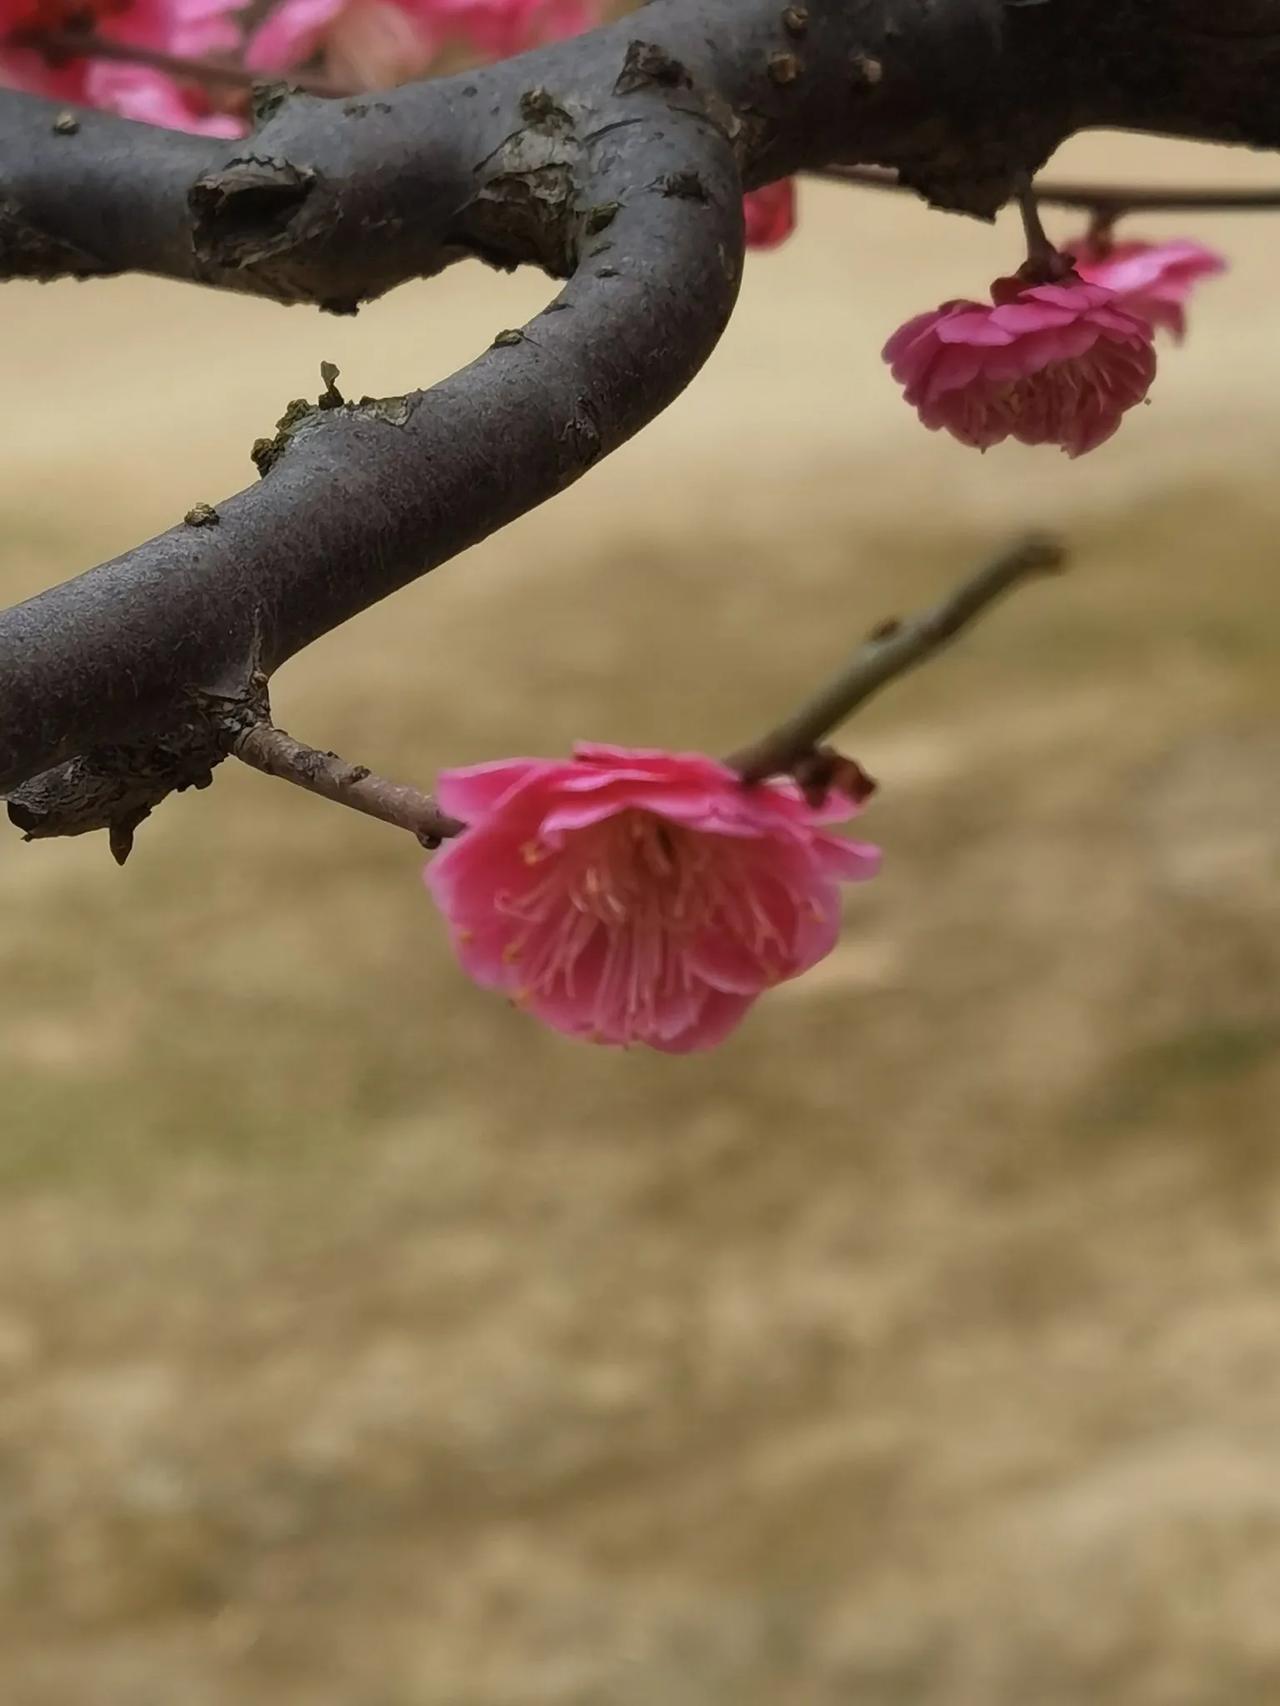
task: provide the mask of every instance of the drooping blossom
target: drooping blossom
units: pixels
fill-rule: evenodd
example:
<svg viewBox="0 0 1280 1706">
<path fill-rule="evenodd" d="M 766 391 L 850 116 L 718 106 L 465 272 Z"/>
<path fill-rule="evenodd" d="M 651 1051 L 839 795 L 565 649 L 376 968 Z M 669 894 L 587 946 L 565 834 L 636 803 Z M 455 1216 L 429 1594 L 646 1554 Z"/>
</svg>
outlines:
<svg viewBox="0 0 1280 1706">
<path fill-rule="evenodd" d="M 910 320 L 892 336 L 882 352 L 905 395 L 930 430 L 944 429 L 964 443 L 984 450 L 1011 437 L 1027 445 L 1057 444 L 1072 458 L 1098 447 L 1117 430 L 1126 411 L 1144 399 L 1154 378 L 1156 363 L 1151 322 L 1130 311 L 1110 289 L 1069 275 L 1056 282 L 1030 285 L 1018 278 L 995 281 L 991 306 L 961 299 Z"/>
<path fill-rule="evenodd" d="M 1179 343 L 1186 332 L 1185 303 L 1201 280 L 1224 272 L 1228 264 L 1224 256 L 1192 240 L 1181 239 L 1155 244 L 1140 241 L 1100 244 L 1086 236 L 1066 247 L 1080 278 L 1113 291 L 1124 307 L 1150 322 L 1154 327 L 1169 330 Z"/>
<path fill-rule="evenodd" d="M 796 224 L 796 203 L 794 179 L 788 178 L 744 195 L 744 208 L 747 246 L 759 248 L 775 248 L 789 237 Z"/>
<path fill-rule="evenodd" d="M 676 1053 L 711 1047 L 728 1035 L 763 991 L 810 968 L 833 948 L 839 928 L 839 883 L 875 875 L 879 850 L 829 833 L 823 827 L 855 815 L 855 800 L 831 791 L 823 805 L 813 807 L 789 780 L 745 787 L 732 769 L 708 756 L 579 744 L 568 761 L 520 758 L 445 772 L 438 780 L 439 804 L 469 826 L 428 865 L 424 879 L 445 916 L 459 961 L 475 982 L 499 990 L 564 1034 L 608 1044 L 642 1043 Z"/>
<path fill-rule="evenodd" d="M 0 0 L 0 84 L 115 113 L 138 121 L 205 134 L 234 136 L 243 128 L 234 118 L 214 110 L 203 90 L 148 67 L 74 54 L 68 46 L 41 46 L 41 37 L 71 38 L 85 30 L 112 42 L 193 60 L 234 50 L 239 39 L 229 0 Z"/>
</svg>

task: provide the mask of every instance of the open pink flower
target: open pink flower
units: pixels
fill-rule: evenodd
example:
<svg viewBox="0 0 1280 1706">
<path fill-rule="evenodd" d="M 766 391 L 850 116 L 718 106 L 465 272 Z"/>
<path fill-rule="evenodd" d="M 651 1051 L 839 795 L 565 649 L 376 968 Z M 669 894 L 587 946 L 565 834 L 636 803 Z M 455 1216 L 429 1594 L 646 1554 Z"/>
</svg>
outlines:
<svg viewBox="0 0 1280 1706">
<path fill-rule="evenodd" d="M 1124 412 L 1145 398 L 1156 370 L 1151 323 L 1123 306 L 1113 291 L 1070 275 L 1057 283 L 1029 285 L 1018 279 L 1000 280 L 992 287 L 993 305 L 957 300 L 909 321 L 893 335 L 882 352 L 905 395 L 930 430 L 945 429 L 962 442 L 983 450 L 1010 437 L 1029 445 L 1054 443 L 1073 458 L 1097 447 L 1118 429 Z"/>
<path fill-rule="evenodd" d="M 72 35 L 87 24 L 104 39 L 190 59 L 233 50 L 239 40 L 231 0 L 0 0 L 0 84 L 110 111 L 143 122 L 208 134 L 236 135 L 241 127 L 230 117 L 212 110 L 203 91 L 150 68 L 47 50 L 38 44 L 42 35 Z"/>
<path fill-rule="evenodd" d="M 814 809 L 790 781 L 744 787 L 734 771 L 707 756 L 579 744 L 571 760 L 514 759 L 445 772 L 437 785 L 440 805 L 469 826 L 429 864 L 424 879 L 446 918 L 461 966 L 482 986 L 498 989 L 563 1033 L 609 1044 L 644 1043 L 669 1053 L 714 1046 L 733 1029 L 764 990 L 809 968 L 831 951 L 839 931 L 839 883 L 875 875 L 879 850 L 826 833 L 822 826 L 852 817 L 859 807 L 843 794 Z"/>
<path fill-rule="evenodd" d="M 1175 240 L 1157 244 L 1135 241 L 1099 246 L 1086 236 L 1066 248 L 1081 278 L 1113 291 L 1123 306 L 1158 328 L 1168 329 L 1179 342 L 1186 334 L 1186 301 L 1200 280 L 1226 271 L 1227 261 L 1222 255 L 1190 240 Z"/>
<path fill-rule="evenodd" d="M 794 179 L 788 178 L 744 195 L 744 208 L 747 246 L 759 248 L 770 248 L 779 245 L 788 238 L 796 225 L 796 203 Z"/>
</svg>

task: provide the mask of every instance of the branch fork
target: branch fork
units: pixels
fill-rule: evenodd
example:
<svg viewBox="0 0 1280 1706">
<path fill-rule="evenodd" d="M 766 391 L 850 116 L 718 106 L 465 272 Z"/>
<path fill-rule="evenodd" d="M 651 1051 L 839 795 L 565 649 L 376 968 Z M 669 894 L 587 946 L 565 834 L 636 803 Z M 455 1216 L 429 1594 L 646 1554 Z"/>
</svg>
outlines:
<svg viewBox="0 0 1280 1706">
<path fill-rule="evenodd" d="M 825 737 L 886 685 L 927 661 L 1016 586 L 1028 579 L 1060 570 L 1066 561 L 1062 546 L 1039 535 L 1017 542 L 964 582 L 936 606 L 912 618 L 882 621 L 848 662 L 789 718 L 726 760 L 748 787 L 779 775 L 791 775 L 815 806 L 834 788 L 859 802 L 869 797 L 877 785 L 858 763 L 825 744 Z M 465 830 L 465 824 L 443 812 L 432 796 L 414 787 L 380 777 L 366 767 L 308 746 L 275 726 L 264 716 L 232 730 L 226 751 L 250 767 L 412 834 L 421 845 L 431 849 Z"/>
</svg>

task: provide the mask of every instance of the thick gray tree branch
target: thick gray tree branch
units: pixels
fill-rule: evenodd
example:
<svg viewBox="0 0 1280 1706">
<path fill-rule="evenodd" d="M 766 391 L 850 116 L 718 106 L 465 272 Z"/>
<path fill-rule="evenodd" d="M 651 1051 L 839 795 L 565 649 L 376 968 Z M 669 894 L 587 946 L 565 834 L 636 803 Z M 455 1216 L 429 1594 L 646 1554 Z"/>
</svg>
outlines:
<svg viewBox="0 0 1280 1706">
<path fill-rule="evenodd" d="M 233 698 L 259 666 L 268 673 L 311 640 L 569 484 L 663 407 L 709 353 L 733 305 L 741 261 L 741 211 L 732 155 L 722 141 L 691 120 L 677 119 L 643 149 L 653 179 L 637 191 L 631 167 L 643 132 L 624 128 L 585 183 L 599 226 L 584 237 L 583 265 L 550 308 L 521 330 L 504 331 L 472 365 L 426 393 L 302 411 L 258 451 L 262 482 L 119 559 L 22 605 L 0 619 L 0 786 L 103 742 L 125 740 L 177 717 L 193 691 Z"/>
<path fill-rule="evenodd" d="M 166 136 L 103 114 L 82 114 L 74 132 L 55 122 L 59 110 L 35 98 L 0 92 L 0 194 L 24 240 L 0 236 L 0 276 L 31 276 L 31 252 L 44 249 L 35 276 L 54 276 L 49 257 L 67 251 L 66 272 L 140 270 L 346 311 L 401 282 L 475 253 L 504 265 L 532 262 L 562 276 L 574 262 L 581 172 L 593 148 L 628 128 L 651 136 L 666 110 L 727 140 L 746 186 L 769 181 L 814 158 L 910 157 L 939 180 L 939 191 L 990 212 L 1003 198 L 1027 151 L 1052 147 L 1057 127 L 1050 113 L 1009 126 L 975 99 L 994 90 L 1002 69 L 1003 0 L 952 0 L 924 9 L 911 0 L 817 0 L 809 6 L 783 6 L 776 0 L 654 0 L 642 12 L 587 35 L 474 72 L 345 100 L 267 93 L 252 138 L 239 144 Z M 146 205 L 151 214 L 136 231 L 127 211 Z M 626 154 L 644 156 L 628 138 Z"/>
<path fill-rule="evenodd" d="M 111 782 L 131 817 L 200 770 L 210 701 L 225 704 L 321 634 L 560 490 L 664 408 L 705 361 L 732 310 L 742 259 L 741 189 L 829 162 L 889 166 L 937 203 L 990 215 L 1074 128 L 1102 122 L 1280 146 L 1280 0 L 931 0 L 658 0 L 618 25 L 478 72 L 346 101 L 277 94 L 262 102 L 254 136 L 239 145 L 182 137 L 90 113 L 69 126 L 50 103 L 0 92 L 0 279 L 141 271 L 341 310 L 470 255 L 507 267 L 530 262 L 569 282 L 549 309 L 430 392 L 295 408 L 257 454 L 263 480 L 120 558 L 0 615 L 0 789 L 48 835 L 114 823 Z M 155 756 L 175 744 L 185 757 L 168 782 Z"/>
</svg>

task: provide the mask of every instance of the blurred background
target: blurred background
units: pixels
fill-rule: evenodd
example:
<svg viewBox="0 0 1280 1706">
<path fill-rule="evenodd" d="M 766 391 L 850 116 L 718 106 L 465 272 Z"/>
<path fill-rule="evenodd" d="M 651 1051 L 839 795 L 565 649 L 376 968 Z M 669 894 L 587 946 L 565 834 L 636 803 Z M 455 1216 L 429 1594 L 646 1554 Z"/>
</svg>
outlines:
<svg viewBox="0 0 1280 1706">
<path fill-rule="evenodd" d="M 0 1691 L 5 1706 L 1238 1706 L 1280 1697 L 1280 610 L 1277 593 L 1280 215 L 1139 220 L 1136 233 L 1197 236 L 1229 252 L 1234 270 L 1196 298 L 1187 348 L 1165 346 L 1152 404 L 1084 462 L 1008 446 L 983 457 L 920 429 L 877 357 L 898 322 L 1015 265 L 1019 239 L 888 195 L 804 183 L 798 236 L 749 264 L 739 315 L 707 370 L 665 418 L 572 491 L 311 649 L 276 680 L 283 726 L 399 778 L 429 784 L 437 767 L 590 739 L 727 749 L 785 710 L 877 620 L 929 600 L 1028 524 L 1062 530 L 1075 551 L 1070 576 L 1030 587 L 859 719 L 843 741 L 883 783 L 864 829 L 887 850 L 883 879 L 849 892 L 843 944 L 815 973 L 767 998 L 729 1045 L 704 1058 L 593 1051 L 544 1032 L 454 970 L 408 839 L 228 763 L 208 791 L 168 801 L 117 871 L 102 839 L 0 847 Z M 250 480 L 249 446 L 333 359 L 351 394 L 395 392 L 446 374 L 547 297 L 546 281 L 464 268 L 338 321 L 148 280 L 4 288 L 6 405 L 0 461 L 0 593 L 13 601 L 125 547 Z M 1067 150 L 1060 171 L 1205 182 L 1274 180 L 1274 161 L 1154 142 L 1093 137 Z"/>
</svg>

